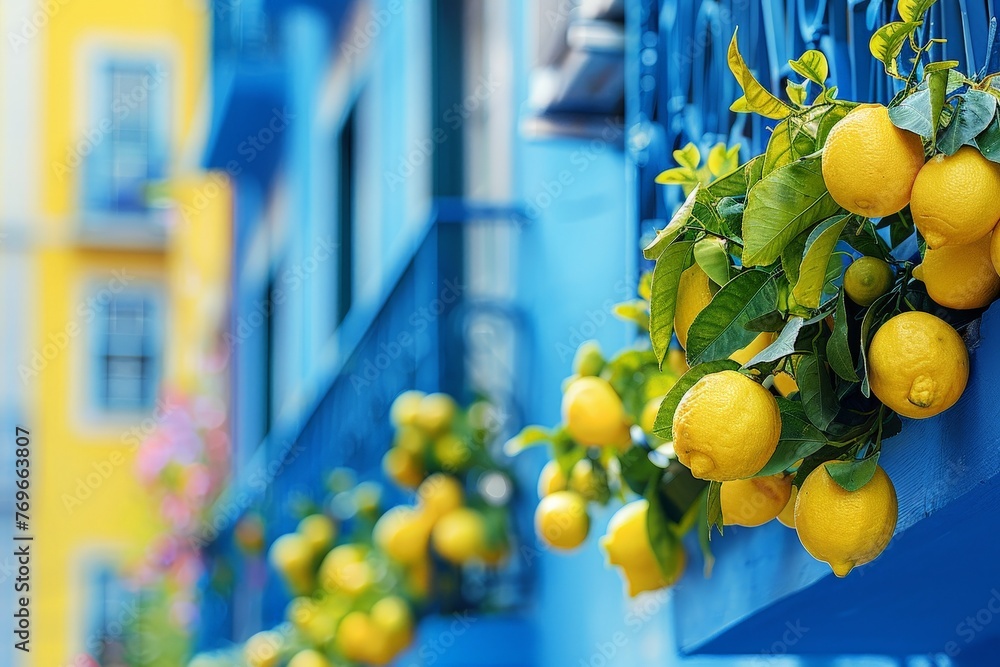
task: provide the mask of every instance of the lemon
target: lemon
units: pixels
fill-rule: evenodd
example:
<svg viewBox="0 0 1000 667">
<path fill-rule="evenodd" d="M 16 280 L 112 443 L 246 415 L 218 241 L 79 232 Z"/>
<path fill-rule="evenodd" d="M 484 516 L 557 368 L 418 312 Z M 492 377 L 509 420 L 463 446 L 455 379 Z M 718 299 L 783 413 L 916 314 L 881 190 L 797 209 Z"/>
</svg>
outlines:
<svg viewBox="0 0 1000 667">
<path fill-rule="evenodd" d="M 765 465 L 775 451 L 781 430 L 781 420 L 777 402 L 773 395 L 753 380 L 735 371 L 723 371 L 704 376 L 687 391 L 679 403 L 673 419 L 674 448 L 680 462 L 689 467 L 695 477 L 719 482 L 752 477 Z"/>
<path fill-rule="evenodd" d="M 372 534 L 374 544 L 393 561 L 403 564 L 409 564 L 426 557 L 432 524 L 428 518 L 412 507 L 401 505 L 392 508 L 380 517 L 374 526 Z"/>
<path fill-rule="evenodd" d="M 539 499 L 557 491 L 564 490 L 567 485 L 567 481 L 558 463 L 553 460 L 546 463 L 539 476 L 537 489 Z"/>
<path fill-rule="evenodd" d="M 406 391 L 398 395 L 391 405 L 389 414 L 391 423 L 398 428 L 406 426 L 415 426 L 417 423 L 417 415 L 419 414 L 421 403 L 426 393 L 412 389 L 411 391 Z"/>
<path fill-rule="evenodd" d="M 681 349 L 673 348 L 668 351 L 667 358 L 667 365 L 671 372 L 678 377 L 684 375 L 689 369 L 686 359 L 685 353 Z"/>
<path fill-rule="evenodd" d="M 762 525 L 777 517 L 788 504 L 792 485 L 790 476 L 779 474 L 771 476 L 726 481 L 721 484 L 720 496 L 724 523 L 728 525 L 738 525 L 750 527 Z"/>
<path fill-rule="evenodd" d="M 422 431 L 414 426 L 402 426 L 397 429 L 393 442 L 393 447 L 405 450 L 419 457 L 423 457 L 427 449 L 427 440 Z"/>
<path fill-rule="evenodd" d="M 377 482 L 371 481 L 367 481 L 359 484 L 354 488 L 352 494 L 354 503 L 359 513 L 369 515 L 373 515 L 378 513 L 382 495 L 382 486 Z"/>
<path fill-rule="evenodd" d="M 305 538 L 315 556 L 323 555 L 332 545 L 337 535 L 337 527 L 330 518 L 322 514 L 314 514 L 305 517 L 298 523 L 297 532 Z"/>
<path fill-rule="evenodd" d="M 583 446 L 601 446 L 616 443 L 622 439 L 622 429 L 625 422 L 625 411 L 621 400 L 610 384 L 606 380 L 596 377 L 582 377 L 571 382 L 563 396 L 562 403 L 562 418 L 567 430 L 572 438 Z"/>
<path fill-rule="evenodd" d="M 837 204 L 855 214 L 867 217 L 883 217 L 900 211 L 909 203 L 914 184 L 924 163 L 924 153 L 922 141 L 918 135 L 895 127 L 891 121 L 886 107 L 879 105 L 864 105 L 856 108 L 834 126 L 827 139 L 822 154 L 822 172 L 827 189 Z"/>
<path fill-rule="evenodd" d="M 677 551 L 676 568 L 669 578 L 664 576 L 650 542 L 647 527 L 648 501 L 643 499 L 630 502 L 617 511 L 608 524 L 607 534 L 601 538 L 600 543 L 607 555 L 609 564 L 620 567 L 629 595 L 633 597 L 642 592 L 656 590 L 674 584 L 682 575 L 686 565 L 686 555 L 680 543 L 675 543 Z"/>
<path fill-rule="evenodd" d="M 464 501 L 464 491 L 460 482 L 453 476 L 441 473 L 435 473 L 423 481 L 417 490 L 418 505 L 423 514 L 432 522 L 451 511 L 461 507 Z"/>
<path fill-rule="evenodd" d="M 279 662 L 279 656 L 283 643 L 283 636 L 273 631 L 264 631 L 251 636 L 244 645 L 243 654 L 244 660 L 249 667 L 276 667 Z"/>
<path fill-rule="evenodd" d="M 330 667 L 330 663 L 322 653 L 312 649 L 305 649 L 295 654 L 288 663 L 287 667 Z"/>
<path fill-rule="evenodd" d="M 643 431 L 648 435 L 652 435 L 657 415 L 664 399 L 666 395 L 662 395 L 648 401 L 644 407 L 640 417 L 639 424 Z"/>
<path fill-rule="evenodd" d="M 540 539 L 553 549 L 568 550 L 578 547 L 586 538 L 590 527 L 590 519 L 587 513 L 587 500 L 576 491 L 558 491 L 543 498 L 536 509 L 535 516 L 536 531 Z"/>
<path fill-rule="evenodd" d="M 444 469 L 453 472 L 459 472 L 465 469 L 471 462 L 471 453 L 468 443 L 462 438 L 452 433 L 448 433 L 437 439 L 433 445 L 433 453 Z"/>
<path fill-rule="evenodd" d="M 272 544 L 268 553 L 268 559 L 271 564 L 294 592 L 305 592 L 312 580 L 313 567 L 315 562 L 315 554 L 306 538 L 298 533 L 290 533 L 279 537 Z"/>
<path fill-rule="evenodd" d="M 416 419 L 416 425 L 430 437 L 436 437 L 448 431 L 451 427 L 457 412 L 457 406 L 454 400 L 446 394 L 440 393 L 433 393 L 425 396 L 421 399 Z"/>
<path fill-rule="evenodd" d="M 762 332 L 752 342 L 745 347 L 733 353 L 729 358 L 743 366 L 755 356 L 769 346 L 776 338 L 775 334 L 771 332 Z"/>
<path fill-rule="evenodd" d="M 341 620 L 338 626 L 335 638 L 336 645 L 340 653 L 349 660 L 357 662 L 368 662 L 372 655 L 372 647 L 383 638 L 382 634 L 365 612 L 355 610 L 349 613 Z"/>
<path fill-rule="evenodd" d="M 1000 278 L 991 260 L 991 237 L 987 236 L 968 245 L 950 246 L 927 250 L 922 263 L 913 272 L 914 277 L 924 282 L 929 295 L 936 303 L 949 308 L 960 309 L 973 309 L 988 306 L 1000 293 Z"/>
<path fill-rule="evenodd" d="M 480 556 L 485 551 L 486 537 L 486 526 L 482 515 L 474 510 L 464 507 L 452 511 L 440 518 L 435 525 L 432 532 L 432 543 L 435 549 L 445 560 L 460 565 Z"/>
<path fill-rule="evenodd" d="M 798 492 L 794 515 L 795 526 L 802 545 L 814 558 L 828 563 L 838 577 L 845 577 L 854 567 L 873 561 L 889 544 L 896 526 L 898 511 L 896 492 L 890 479 L 881 467 L 877 467 L 873 478 L 859 490 L 850 492 L 839 486 L 828 473 L 825 464 L 815 469 L 805 480 Z"/>
<path fill-rule="evenodd" d="M 414 620 L 412 612 L 406 601 L 399 596 L 391 595 L 378 600 L 372 607 L 369 613 L 372 623 L 384 633 L 389 639 L 390 647 L 394 653 L 402 650 L 412 641 L 414 628 Z"/>
<path fill-rule="evenodd" d="M 579 376 L 596 376 L 600 374 L 605 365 L 605 361 L 599 345 L 596 341 L 587 341 L 580 345 L 576 352 L 573 363 L 573 373 Z"/>
<path fill-rule="evenodd" d="M 873 338 L 868 351 L 869 379 L 872 392 L 887 406 L 902 415 L 918 419 L 934 416 L 954 405 L 964 392 L 969 374 L 969 358 L 964 342 L 954 329 L 944 321 L 928 313 L 914 311 L 900 314 L 892 318 L 879 329 Z"/>
<path fill-rule="evenodd" d="M 314 646 L 327 646 L 334 638 L 339 618 L 322 610 L 320 610 L 306 622 L 302 630 L 303 633 Z"/>
<path fill-rule="evenodd" d="M 593 463 L 590 459 L 583 459 L 575 463 L 572 469 L 568 485 L 569 489 L 578 493 L 588 500 L 598 500 L 607 493 L 607 486 L 595 471 Z"/>
<path fill-rule="evenodd" d="M 915 225 L 931 248 L 952 245 L 965 245 L 987 236 L 1000 219 L 1000 165 L 989 161 L 975 148 L 964 146 L 953 156 L 938 155 L 929 161 L 920 172 L 913 189 L 911 208 Z"/>
<path fill-rule="evenodd" d="M 306 597 L 296 597 L 290 602 L 286 608 L 285 615 L 286 619 L 297 629 L 301 630 L 305 628 L 310 621 L 318 614 L 318 605 L 313 599 Z"/>
<path fill-rule="evenodd" d="M 792 484 L 789 499 L 785 506 L 777 517 L 778 521 L 785 526 L 791 528 L 795 527 L 794 515 L 795 503 L 799 489 Z"/>
<path fill-rule="evenodd" d="M 875 257 L 865 256 L 853 261 L 845 273 L 843 284 L 846 295 L 856 304 L 867 307 L 884 294 L 892 287 L 894 276 L 891 266 L 883 260 Z"/>
<path fill-rule="evenodd" d="M 329 592 L 342 592 L 351 597 L 356 597 L 370 589 L 374 582 L 375 576 L 373 568 L 366 560 L 367 553 L 365 549 L 359 545 L 353 544 L 346 544 L 334 548 L 324 559 L 320 567 L 319 574 L 320 584 Z"/>
<path fill-rule="evenodd" d="M 712 300 L 712 295 L 709 276 L 696 263 L 681 273 L 677 293 L 674 320 L 674 331 L 682 347 L 687 348 L 687 338 L 690 327 L 696 317 Z"/>
<path fill-rule="evenodd" d="M 996 229 L 1000 227 L 1000 223 L 991 235 L 991 260 L 996 271 L 1000 274 L 1000 233 L 997 233 Z"/>
<path fill-rule="evenodd" d="M 425 472 L 422 457 L 408 450 L 396 447 L 392 447 L 387 451 L 382 460 L 382 467 L 386 475 L 402 488 L 415 489 L 424 478 Z"/>
<path fill-rule="evenodd" d="M 797 383 L 793 376 L 786 372 L 782 371 L 774 374 L 773 379 L 773 385 L 784 398 L 799 391 Z"/>
</svg>

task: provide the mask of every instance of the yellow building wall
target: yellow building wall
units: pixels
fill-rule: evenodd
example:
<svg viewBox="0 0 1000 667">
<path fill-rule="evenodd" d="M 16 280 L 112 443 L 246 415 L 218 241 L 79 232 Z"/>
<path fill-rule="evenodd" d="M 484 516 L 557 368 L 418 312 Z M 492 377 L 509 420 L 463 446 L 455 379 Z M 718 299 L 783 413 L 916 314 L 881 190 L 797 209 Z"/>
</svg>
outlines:
<svg viewBox="0 0 1000 667">
<path fill-rule="evenodd" d="M 80 168 L 56 178 L 52 165 L 63 163 L 89 122 L 91 72 L 85 68 L 86 55 L 92 47 L 168 57 L 171 117 L 171 155 L 177 160 L 196 137 L 207 89 L 211 15 L 201 0 L 76 0 L 63 4 L 42 35 L 45 73 L 42 89 L 44 137 L 41 183 L 43 221 L 37 254 L 38 318 L 36 350 L 59 348 L 28 383 L 32 405 L 33 473 L 33 520 L 36 537 L 34 562 L 32 652 L 22 664 L 41 667 L 75 666 L 89 642 L 84 624 L 88 608 L 85 568 L 94 559 L 131 566 L 144 556 L 150 543 L 164 528 L 156 506 L 134 475 L 136 443 L 155 423 L 155 414 L 110 418 L 93 411 L 88 393 L 95 385 L 91 360 L 92 310 L 86 302 L 90 293 L 119 283 L 159 285 L 165 300 L 163 383 L 192 392 L 199 390 L 205 362 L 213 347 L 225 308 L 230 240 L 230 196 L 225 179 L 175 167 L 165 191 L 175 198 L 167 242 L 162 248 L 97 250 L 78 243 Z"/>
</svg>

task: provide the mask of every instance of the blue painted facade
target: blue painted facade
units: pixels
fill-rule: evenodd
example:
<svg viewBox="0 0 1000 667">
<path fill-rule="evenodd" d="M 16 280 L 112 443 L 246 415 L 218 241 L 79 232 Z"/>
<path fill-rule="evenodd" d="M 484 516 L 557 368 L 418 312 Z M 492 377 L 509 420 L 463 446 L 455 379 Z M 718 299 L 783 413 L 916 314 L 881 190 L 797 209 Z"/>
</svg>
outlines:
<svg viewBox="0 0 1000 667">
<path fill-rule="evenodd" d="M 725 49 L 737 23 L 743 52 L 775 90 L 783 88 L 787 59 L 810 47 L 827 51 L 843 98 L 886 100 L 893 92 L 866 51 L 871 26 L 888 20 L 893 3 L 879 0 L 631 0 L 607 3 L 601 22 L 623 26 L 624 49 L 614 50 L 613 38 L 583 51 L 579 72 L 617 72 L 621 90 L 585 95 L 567 75 L 563 98 L 537 104 L 535 45 L 575 18 L 558 2 L 452 2 L 447 1 L 219 0 L 215 9 L 214 113 L 205 163 L 227 172 L 234 184 L 234 270 L 230 340 L 235 467 L 234 482 L 219 504 L 209 554 L 229 554 L 228 535 L 238 515 L 256 509 L 267 518 L 268 541 L 293 528 L 295 505 L 323 497 L 323 472 L 347 464 L 366 478 L 378 478 L 378 462 L 389 443 L 388 404 L 403 389 L 444 390 L 464 397 L 491 388 L 510 418 L 506 428 L 558 421 L 560 390 L 577 344 L 596 338 L 608 353 L 634 341 L 636 331 L 611 317 L 612 304 L 632 297 L 640 270 L 639 243 L 672 210 L 678 195 L 653 186 L 654 176 L 672 165 L 671 151 L 686 144 L 743 143 L 745 156 L 761 151 L 766 122 L 727 111 L 737 91 L 725 65 Z M 595 514 L 591 538 L 577 553 L 555 556 L 528 547 L 515 578 L 516 601 L 498 618 L 481 617 L 458 633 L 447 616 L 427 620 L 405 665 L 776 665 L 854 666 L 986 665 L 997 623 L 965 642 L 956 625 L 988 603 L 999 560 L 995 538 L 978 536 L 990 522 L 972 510 L 996 506 L 996 429 L 972 408 L 987 400 L 992 359 L 980 349 L 969 398 L 943 421 L 911 427 L 886 448 L 886 467 L 899 481 L 903 534 L 882 559 L 845 582 L 833 581 L 782 526 L 730 533 L 718 544 L 715 574 L 704 580 L 697 557 L 677 590 L 629 602 L 596 545 L 614 508 Z M 286 597 L 258 559 L 237 559 L 236 592 L 206 594 L 200 647 L 215 648 L 281 621 Z M 981 65 L 986 57 L 986 20 L 992 0 L 942 0 L 930 30 L 951 36 L 946 55 Z M 533 481 L 543 460 L 534 452 L 514 462 L 526 492 L 517 500 L 524 538 L 530 540 Z M 952 638 L 962 646 L 955 659 L 911 657 L 945 653 Z M 446 651 L 428 648 L 445 631 L 456 635 Z M 937 486 L 935 472 L 954 464 L 955 478 Z M 986 342 L 996 317 L 982 326 Z"/>
</svg>

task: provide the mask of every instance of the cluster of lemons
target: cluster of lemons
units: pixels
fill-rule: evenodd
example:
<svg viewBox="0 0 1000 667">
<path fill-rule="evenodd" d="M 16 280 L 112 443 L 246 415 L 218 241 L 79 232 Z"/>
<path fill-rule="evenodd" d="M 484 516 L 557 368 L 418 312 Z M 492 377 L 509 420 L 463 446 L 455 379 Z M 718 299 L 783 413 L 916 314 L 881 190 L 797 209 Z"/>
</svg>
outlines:
<svg viewBox="0 0 1000 667">
<path fill-rule="evenodd" d="M 375 482 L 354 483 L 352 471 L 340 469 L 330 475 L 332 513 L 313 513 L 300 520 L 295 531 L 278 537 L 271 545 L 266 558 L 293 595 L 282 626 L 249 637 L 236 664 L 248 667 L 330 667 L 337 665 L 387 665 L 413 642 L 417 614 L 437 602 L 436 566 L 458 568 L 471 564 L 496 567 L 509 551 L 506 522 L 487 519 L 476 493 L 467 493 L 472 466 L 490 469 L 486 444 L 492 433 L 492 407 L 481 401 L 462 412 L 450 396 L 409 391 L 398 396 L 391 407 L 390 418 L 397 432 L 392 446 L 382 461 L 385 472 L 404 490 L 415 492 L 414 502 L 382 509 L 383 488 Z M 243 550 L 258 551 L 264 541 L 260 520 L 238 525 L 235 538 Z M 191 665 L 215 665 L 208 656 L 198 656 Z"/>
<path fill-rule="evenodd" d="M 575 375 L 566 382 L 562 402 L 562 424 L 560 428 L 576 446 L 586 449 L 591 456 L 579 457 L 566 471 L 558 460 L 550 460 L 542 469 L 538 482 L 539 503 L 535 515 L 536 532 L 542 543 L 555 550 L 565 551 L 577 548 L 587 539 L 591 526 L 588 504 L 609 502 L 612 490 L 623 497 L 625 489 L 614 461 L 633 447 L 632 428 L 639 428 L 650 441 L 658 441 L 652 433 L 653 422 L 664 394 L 677 378 L 673 373 L 658 374 L 654 383 L 644 376 L 642 380 L 649 392 L 656 393 L 635 418 L 628 414 L 622 399 L 605 376 L 609 373 L 599 349 L 592 341 L 579 348 L 574 364 Z M 678 541 L 673 547 L 678 551 L 670 560 L 674 565 L 670 571 L 664 571 L 651 544 L 647 528 L 648 500 L 640 499 L 628 502 L 614 514 L 600 543 L 606 554 L 608 563 L 619 568 L 629 596 L 673 585 L 681 576 L 686 566 L 686 554 Z M 602 475 L 595 472 L 594 460 L 602 461 Z"/>
</svg>

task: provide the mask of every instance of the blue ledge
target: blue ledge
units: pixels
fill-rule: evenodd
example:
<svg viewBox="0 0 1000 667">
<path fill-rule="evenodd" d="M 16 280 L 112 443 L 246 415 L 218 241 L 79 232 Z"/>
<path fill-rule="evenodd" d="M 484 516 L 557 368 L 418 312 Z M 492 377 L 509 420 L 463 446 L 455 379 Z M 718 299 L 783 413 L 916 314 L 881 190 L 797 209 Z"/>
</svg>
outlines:
<svg viewBox="0 0 1000 667">
<path fill-rule="evenodd" d="M 886 655 L 949 654 L 957 664 L 980 664 L 969 657 L 1000 643 L 1000 536 L 996 533 L 1000 494 L 1000 416 L 997 409 L 997 379 L 1000 375 L 1000 307 L 994 306 L 983 319 L 980 346 L 972 352 L 971 377 L 965 395 L 953 409 L 936 418 L 922 421 L 906 420 L 902 434 L 886 442 L 881 461 L 896 486 L 900 509 L 897 533 L 882 557 L 840 581 L 802 549 L 794 532 L 774 522 L 758 529 L 727 529 L 725 537 L 712 539 L 717 561 L 711 578 L 703 578 L 701 557 L 696 557 L 675 595 L 678 642 L 684 654 L 757 654 L 774 650 L 803 655 L 882 654 Z"/>
<path fill-rule="evenodd" d="M 427 617 L 421 621 L 414 644 L 411 649 L 396 659 L 394 664 L 402 666 L 421 665 L 440 667 L 467 667 L 472 664 L 481 667 L 518 667 L 535 664 L 535 646 L 533 625 L 523 618 L 509 615 L 483 616 L 470 612 L 459 612 L 452 615 Z"/>
</svg>

